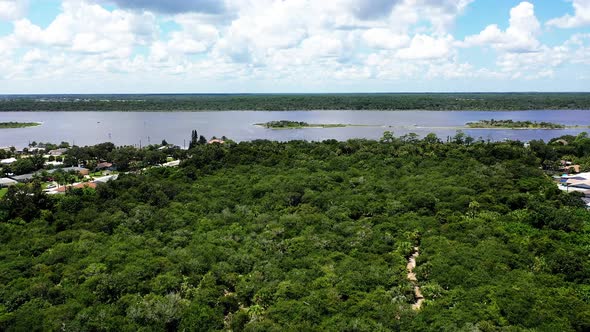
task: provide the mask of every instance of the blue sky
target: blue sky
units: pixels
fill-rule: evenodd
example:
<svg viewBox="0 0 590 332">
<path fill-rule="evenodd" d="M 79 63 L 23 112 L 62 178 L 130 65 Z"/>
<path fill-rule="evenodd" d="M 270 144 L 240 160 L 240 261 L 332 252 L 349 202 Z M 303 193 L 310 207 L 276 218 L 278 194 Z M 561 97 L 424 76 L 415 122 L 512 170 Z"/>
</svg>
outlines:
<svg viewBox="0 0 590 332">
<path fill-rule="evenodd" d="M 334 0 L 328 1 L 300 0 L 0 0 L 0 94 L 59 93 L 101 93 L 314 92 L 543 91 L 590 91 L 590 0 Z"/>
</svg>

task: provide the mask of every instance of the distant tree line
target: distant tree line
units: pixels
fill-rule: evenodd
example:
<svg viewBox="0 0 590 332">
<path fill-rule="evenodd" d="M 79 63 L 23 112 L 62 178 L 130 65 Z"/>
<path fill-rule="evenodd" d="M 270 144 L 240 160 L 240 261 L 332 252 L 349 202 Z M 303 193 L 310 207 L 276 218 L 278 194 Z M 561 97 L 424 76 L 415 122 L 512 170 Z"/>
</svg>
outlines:
<svg viewBox="0 0 590 332">
<path fill-rule="evenodd" d="M 69 96 L 5 96 L 0 99 L 0 111 L 159 111 L 252 110 L 423 110 L 495 110 L 590 109 L 590 93 L 452 93 L 430 94 L 305 94 L 205 95 L 99 95 Z"/>
</svg>

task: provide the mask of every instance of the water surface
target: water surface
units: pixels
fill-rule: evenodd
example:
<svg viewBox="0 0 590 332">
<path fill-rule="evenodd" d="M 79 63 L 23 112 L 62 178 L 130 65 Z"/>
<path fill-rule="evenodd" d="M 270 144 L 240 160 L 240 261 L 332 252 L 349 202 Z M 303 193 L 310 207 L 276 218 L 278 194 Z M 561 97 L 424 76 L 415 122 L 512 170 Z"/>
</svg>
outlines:
<svg viewBox="0 0 590 332">
<path fill-rule="evenodd" d="M 23 122 L 43 122 L 42 126 L 26 128 L 0 130 L 0 146 L 24 147 L 31 141 L 58 143 L 64 141 L 78 145 L 91 145 L 109 140 L 117 145 L 137 145 L 158 144 L 163 140 L 182 146 L 190 139 L 191 130 L 195 129 L 207 138 L 224 135 L 237 141 L 264 139 L 284 141 L 297 139 L 318 141 L 328 139 L 346 140 L 352 138 L 379 139 L 386 130 L 393 131 L 396 136 L 413 132 L 423 136 L 432 132 L 444 140 L 449 136 L 455 135 L 458 127 L 464 126 L 468 122 L 493 119 L 543 121 L 574 126 L 590 126 L 590 111 L 564 110 L 541 110 L 537 111 L 267 111 L 165 112 L 0 112 L 0 122 L 14 121 Z M 495 140 L 511 139 L 525 141 L 536 139 L 546 140 L 568 134 L 574 135 L 590 129 L 586 128 L 571 128 L 557 130 L 463 129 L 465 133 L 475 138 Z M 274 120 L 287 120 L 326 124 L 332 123 L 374 126 L 358 126 L 339 128 L 312 128 L 288 130 L 273 130 L 253 125 Z"/>
</svg>

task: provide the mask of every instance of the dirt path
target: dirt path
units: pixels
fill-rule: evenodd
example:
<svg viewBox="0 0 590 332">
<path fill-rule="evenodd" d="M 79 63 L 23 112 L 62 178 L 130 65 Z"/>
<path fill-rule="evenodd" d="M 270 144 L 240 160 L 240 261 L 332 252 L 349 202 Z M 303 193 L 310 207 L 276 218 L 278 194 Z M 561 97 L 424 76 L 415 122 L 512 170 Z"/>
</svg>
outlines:
<svg viewBox="0 0 590 332">
<path fill-rule="evenodd" d="M 420 310 L 424 301 L 424 298 L 421 292 L 414 270 L 416 266 L 416 259 L 419 255 L 419 247 L 414 247 L 414 251 L 413 255 L 409 258 L 407 266 L 408 273 L 407 276 L 408 280 L 414 285 L 414 290 L 415 296 L 417 300 L 412 306 L 412 310 Z"/>
</svg>

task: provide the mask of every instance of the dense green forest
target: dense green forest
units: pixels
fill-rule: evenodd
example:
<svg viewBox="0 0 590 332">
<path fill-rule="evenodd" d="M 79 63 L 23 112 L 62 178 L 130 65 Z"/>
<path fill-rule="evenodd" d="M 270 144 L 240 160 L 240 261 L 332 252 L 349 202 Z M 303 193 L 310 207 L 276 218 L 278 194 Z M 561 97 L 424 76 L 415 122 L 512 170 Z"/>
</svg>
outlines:
<svg viewBox="0 0 590 332">
<path fill-rule="evenodd" d="M 362 140 L 311 142 L 298 141 L 286 142 L 258 141 L 235 143 L 194 145 L 179 168 L 149 168 L 139 173 L 121 174 L 118 180 L 98 187 L 72 190 L 62 196 L 45 197 L 37 183 L 10 188 L 0 203 L 0 331 L 161 331 L 165 330 L 238 331 L 586 331 L 590 329 L 590 216 L 579 196 L 560 191 L 542 168 L 548 169 L 565 155 L 583 164 L 590 162 L 590 138 L 584 134 L 552 142 L 533 141 L 528 148 L 519 142 L 481 143 L 458 133 L 450 143 L 442 143 L 432 134 L 420 140 L 411 134 L 398 138 L 387 132 L 380 141 Z M 406 264 L 414 246 L 420 247 L 416 274 L 426 301 L 420 311 L 410 309 L 416 299 L 406 275 Z"/>
<path fill-rule="evenodd" d="M 175 111 L 180 110 L 189 111 L 212 110 L 444 110 L 527 110 L 550 109 L 590 109 L 590 93 L 442 93 L 438 94 L 414 93 L 399 93 L 395 94 L 244 94 L 174 95 L 76 95 L 0 96 L 0 111 Z"/>
</svg>

